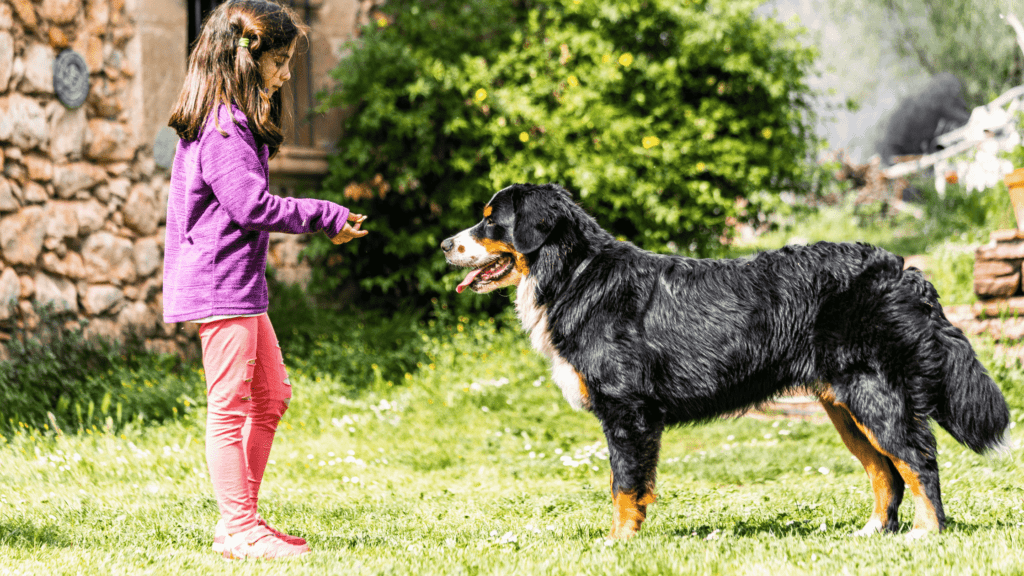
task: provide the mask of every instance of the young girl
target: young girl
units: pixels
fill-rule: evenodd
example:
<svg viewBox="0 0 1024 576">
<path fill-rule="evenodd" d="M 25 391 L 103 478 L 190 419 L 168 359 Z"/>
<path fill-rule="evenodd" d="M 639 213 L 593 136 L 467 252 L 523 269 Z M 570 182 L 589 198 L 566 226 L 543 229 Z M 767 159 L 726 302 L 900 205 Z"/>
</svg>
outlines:
<svg viewBox="0 0 1024 576">
<path fill-rule="evenodd" d="M 329 201 L 275 197 L 268 190 L 268 161 L 281 145 L 279 88 L 290 79 L 289 63 L 305 28 L 294 12 L 268 0 L 235 0 L 219 6 L 207 19 L 189 59 L 186 80 L 169 122 L 181 138 L 173 164 L 166 225 L 163 298 L 165 323 L 198 322 L 208 395 L 206 450 L 208 467 L 220 513 L 212 547 L 228 558 L 297 556 L 310 551 L 304 540 L 273 529 L 257 512 L 258 493 L 275 433 L 292 395 L 275 332 L 267 316 L 268 296 L 265 274 L 270 231 L 297 233 L 324 231 L 336 245 L 366 235 L 360 227 L 365 218 Z"/>
</svg>

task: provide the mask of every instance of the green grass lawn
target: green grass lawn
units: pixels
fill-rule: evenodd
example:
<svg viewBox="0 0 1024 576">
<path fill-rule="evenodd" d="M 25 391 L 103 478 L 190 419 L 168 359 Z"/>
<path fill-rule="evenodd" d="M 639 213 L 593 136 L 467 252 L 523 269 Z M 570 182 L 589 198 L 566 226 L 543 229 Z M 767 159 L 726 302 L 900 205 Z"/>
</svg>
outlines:
<svg viewBox="0 0 1024 576">
<path fill-rule="evenodd" d="M 940 460 L 948 524 L 946 533 L 909 544 L 900 535 L 855 539 L 848 535 L 865 523 L 873 503 L 867 477 L 829 424 L 739 418 L 669 431 L 664 438 L 656 502 L 639 537 L 625 543 L 605 540 L 611 523 L 607 453 L 598 422 L 588 414 L 571 411 L 547 376 L 547 368 L 520 333 L 477 323 L 456 328 L 450 337 L 426 339 L 430 361 L 398 385 L 354 393 L 341 375 L 319 376 L 293 369 L 295 399 L 276 440 L 262 491 L 262 512 L 275 526 L 306 537 L 315 553 L 297 560 L 228 562 L 209 549 L 217 513 L 204 463 L 202 410 L 165 425 L 65 433 L 23 431 L 0 444 L 0 574 L 667 574 L 1018 574 L 1024 572 L 1024 469 L 1017 458 L 991 459 L 967 452 L 940 430 Z M 1006 386 L 1018 384 L 1019 369 L 999 368 Z M 914 516 L 909 495 L 901 511 L 907 523 Z M 984 345 L 985 364 L 997 365 Z M 1024 418 L 1015 399 L 1014 420 Z"/>
</svg>

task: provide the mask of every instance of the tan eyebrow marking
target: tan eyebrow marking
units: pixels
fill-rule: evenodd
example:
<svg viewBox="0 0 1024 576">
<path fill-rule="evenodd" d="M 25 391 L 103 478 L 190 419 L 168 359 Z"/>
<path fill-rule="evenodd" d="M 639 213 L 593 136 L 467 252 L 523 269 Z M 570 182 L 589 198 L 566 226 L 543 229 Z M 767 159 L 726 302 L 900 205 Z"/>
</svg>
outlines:
<svg viewBox="0 0 1024 576">
<path fill-rule="evenodd" d="M 483 215 L 485 218 L 490 217 L 491 214 L 493 210 L 492 206 L 488 205 L 487 207 L 486 205 L 483 211 Z"/>
</svg>

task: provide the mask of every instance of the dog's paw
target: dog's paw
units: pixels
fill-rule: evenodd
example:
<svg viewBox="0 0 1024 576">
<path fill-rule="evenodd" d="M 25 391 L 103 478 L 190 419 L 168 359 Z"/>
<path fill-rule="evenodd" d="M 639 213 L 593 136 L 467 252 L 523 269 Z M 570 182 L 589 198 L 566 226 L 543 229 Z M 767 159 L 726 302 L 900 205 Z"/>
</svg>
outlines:
<svg viewBox="0 0 1024 576">
<path fill-rule="evenodd" d="M 874 535 L 883 531 L 883 524 L 878 518 L 871 518 L 864 527 L 850 534 L 855 537 L 865 537 Z"/>
<path fill-rule="evenodd" d="M 922 539 L 934 534 L 934 531 L 921 528 L 914 528 L 905 535 L 905 541 L 909 543 L 915 542 Z"/>
</svg>

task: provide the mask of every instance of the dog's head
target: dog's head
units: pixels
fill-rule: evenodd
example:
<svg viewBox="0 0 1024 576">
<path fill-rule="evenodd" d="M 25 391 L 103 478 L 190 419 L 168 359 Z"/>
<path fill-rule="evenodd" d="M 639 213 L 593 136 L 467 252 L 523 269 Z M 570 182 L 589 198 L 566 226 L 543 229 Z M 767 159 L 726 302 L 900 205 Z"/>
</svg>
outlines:
<svg viewBox="0 0 1024 576">
<path fill-rule="evenodd" d="M 572 206 L 570 195 L 566 190 L 556 185 L 515 184 L 497 192 L 483 209 L 483 219 L 475 225 L 442 242 L 441 247 L 448 262 L 453 265 L 473 269 L 457 287 L 459 293 L 468 287 L 478 293 L 486 293 L 505 286 L 516 285 L 529 274 L 531 264 L 567 211 L 566 205 Z"/>
</svg>

